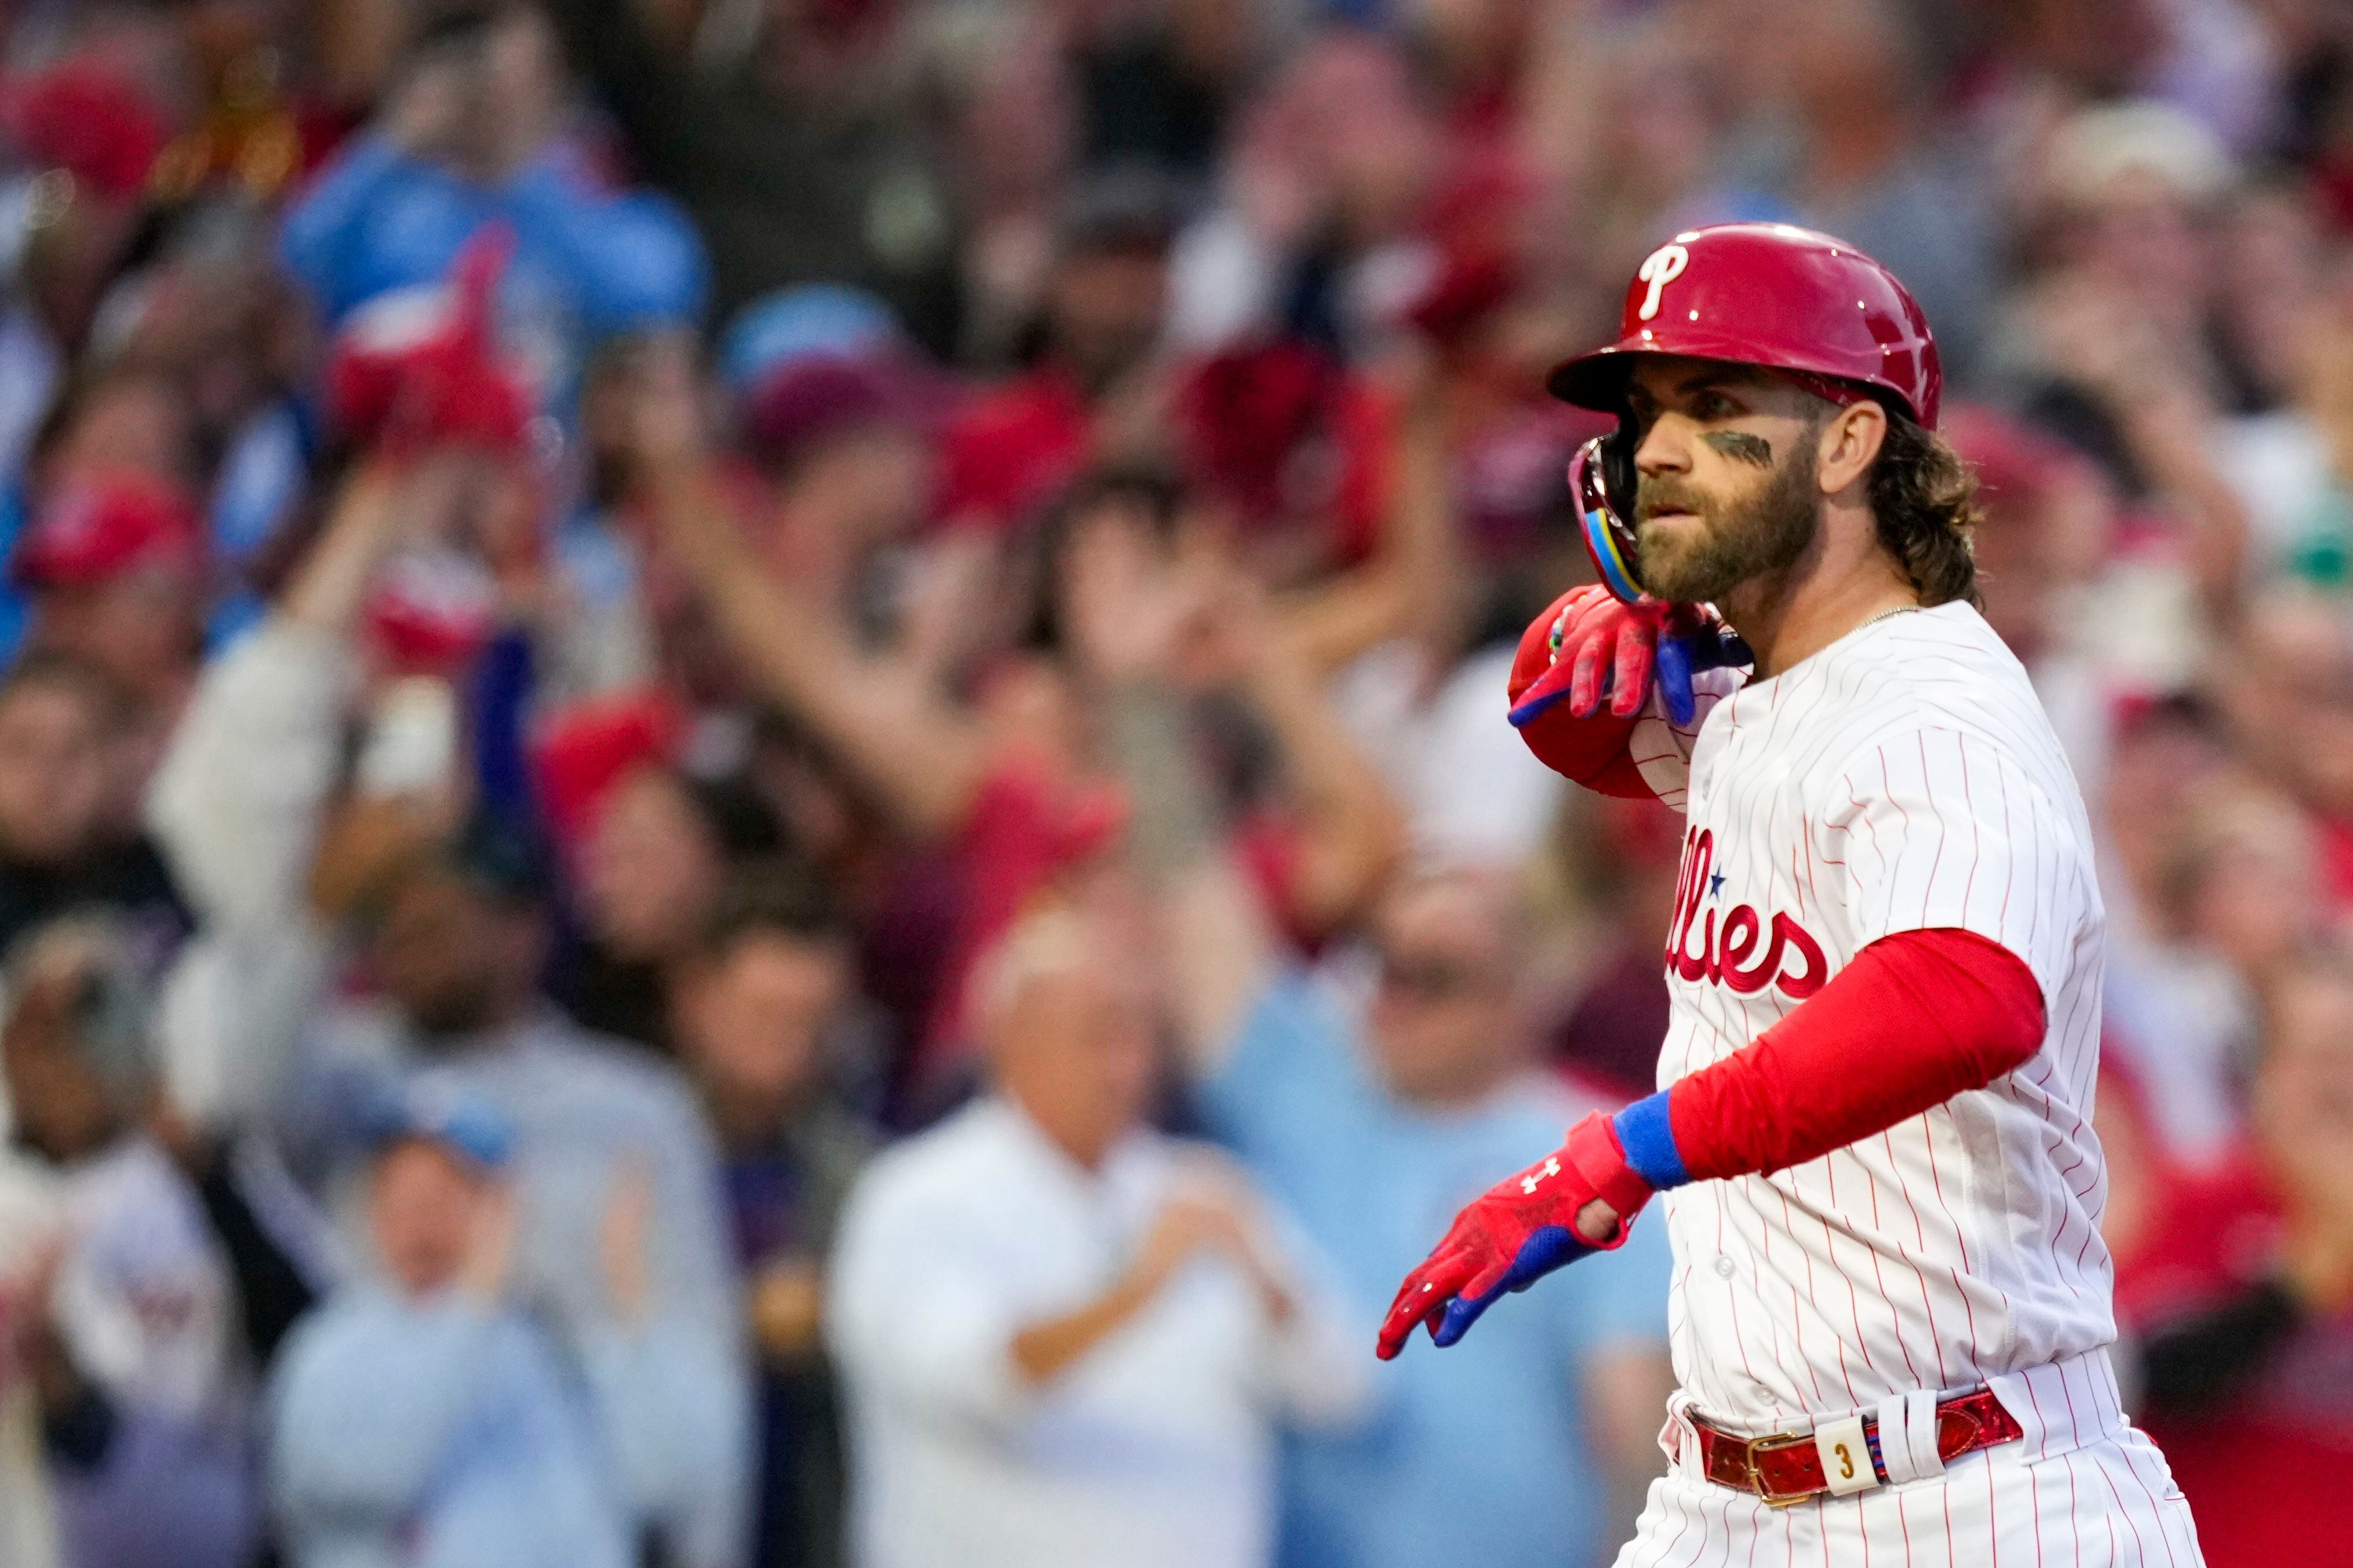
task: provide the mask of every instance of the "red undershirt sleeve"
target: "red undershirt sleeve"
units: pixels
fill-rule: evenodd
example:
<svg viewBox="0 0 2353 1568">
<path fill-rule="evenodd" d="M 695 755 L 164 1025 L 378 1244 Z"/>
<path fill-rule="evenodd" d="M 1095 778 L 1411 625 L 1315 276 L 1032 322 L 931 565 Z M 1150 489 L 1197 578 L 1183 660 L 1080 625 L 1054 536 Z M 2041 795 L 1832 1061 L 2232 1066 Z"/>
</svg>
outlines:
<svg viewBox="0 0 2353 1568">
<path fill-rule="evenodd" d="M 1673 1084 L 1667 1104 L 1674 1147 L 1690 1178 L 1705 1179 L 1775 1171 L 1807 1162 L 1898 1124 L 1964 1091 L 1983 1087 L 2032 1058 L 2045 1034 L 2044 999 L 2028 965 L 2010 950 L 1972 931 L 1943 928 L 1903 931 L 1873 943 L 1787 1017 L 1731 1056 Z"/>
<path fill-rule="evenodd" d="M 1622 798 L 1652 799 L 1658 795 L 1628 751 L 1636 718 L 1617 718 L 1605 711 L 1581 720 L 1569 717 L 1565 706 L 1522 731 L 1524 740 L 1545 764 L 1573 782 L 1598 794 Z"/>
</svg>

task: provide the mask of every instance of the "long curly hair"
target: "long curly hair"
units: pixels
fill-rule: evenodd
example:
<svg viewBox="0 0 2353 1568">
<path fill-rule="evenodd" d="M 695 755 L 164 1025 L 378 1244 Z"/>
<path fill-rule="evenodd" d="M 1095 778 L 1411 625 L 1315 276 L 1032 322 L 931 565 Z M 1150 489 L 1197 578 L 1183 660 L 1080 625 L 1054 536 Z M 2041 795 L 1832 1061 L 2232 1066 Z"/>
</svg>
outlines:
<svg viewBox="0 0 2353 1568">
<path fill-rule="evenodd" d="M 1976 475 L 1948 443 L 1903 414 L 1890 410 L 1886 437 L 1869 476 L 1869 492 L 1881 543 L 1899 563 L 1926 607 L 1960 600 L 1982 609 L 1973 551 L 1974 531 L 1981 518 Z"/>
</svg>

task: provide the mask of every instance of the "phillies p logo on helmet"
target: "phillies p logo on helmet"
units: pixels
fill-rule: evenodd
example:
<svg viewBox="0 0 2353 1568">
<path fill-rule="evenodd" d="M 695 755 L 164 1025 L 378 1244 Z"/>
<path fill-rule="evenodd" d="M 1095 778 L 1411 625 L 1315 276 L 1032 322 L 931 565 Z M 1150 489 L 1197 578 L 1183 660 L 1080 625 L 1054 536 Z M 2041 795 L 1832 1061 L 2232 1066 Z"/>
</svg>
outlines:
<svg viewBox="0 0 2353 1568">
<path fill-rule="evenodd" d="M 1659 310 L 1664 287 L 1683 273 L 1689 262 L 1690 253 L 1683 244 L 1670 243 L 1653 251 L 1638 268 L 1637 278 L 1650 286 L 1637 314 L 1639 320 L 1649 321 L 1655 317 Z"/>
</svg>

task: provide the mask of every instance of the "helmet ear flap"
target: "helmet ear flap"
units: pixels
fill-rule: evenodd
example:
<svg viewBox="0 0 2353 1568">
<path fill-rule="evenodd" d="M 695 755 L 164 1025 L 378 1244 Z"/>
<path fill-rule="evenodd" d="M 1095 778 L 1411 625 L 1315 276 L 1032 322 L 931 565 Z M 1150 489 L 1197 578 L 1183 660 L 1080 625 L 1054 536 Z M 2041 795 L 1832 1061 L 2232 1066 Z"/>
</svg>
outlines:
<svg viewBox="0 0 2353 1568">
<path fill-rule="evenodd" d="M 1601 452 L 1604 479 L 1613 510 L 1630 534 L 1634 525 L 1639 478 L 1633 458 L 1640 441 L 1632 420 L 1621 417 L 1616 430 L 1603 439 Z"/>
<path fill-rule="evenodd" d="M 1633 511 L 1637 476 L 1633 462 L 1635 441 L 1631 422 L 1622 420 L 1616 433 L 1588 440 L 1574 455 L 1568 469 L 1569 489 L 1579 518 L 1581 537 L 1602 581 L 1614 596 L 1628 604 L 1641 603 L 1646 595 L 1641 581 Z"/>
</svg>

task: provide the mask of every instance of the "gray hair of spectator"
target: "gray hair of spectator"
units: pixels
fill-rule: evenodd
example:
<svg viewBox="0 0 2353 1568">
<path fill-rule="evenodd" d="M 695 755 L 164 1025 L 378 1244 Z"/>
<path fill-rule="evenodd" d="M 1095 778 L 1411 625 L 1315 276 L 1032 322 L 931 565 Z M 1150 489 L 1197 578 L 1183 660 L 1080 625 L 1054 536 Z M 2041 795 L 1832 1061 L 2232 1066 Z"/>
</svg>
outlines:
<svg viewBox="0 0 2353 1568">
<path fill-rule="evenodd" d="M 153 994 L 124 922 L 112 914 L 92 910 L 61 916 L 31 929 L 11 947 L 0 974 L 0 987 L 5 987 L 5 1015 L 11 1022 L 28 992 L 41 984 L 63 984 L 71 987 L 60 1021 L 76 1053 L 101 1079 L 118 1103 L 137 1101 L 153 1083 L 155 1065 L 152 1031 Z"/>
<path fill-rule="evenodd" d="M 1034 981 L 1078 970 L 1092 953 L 1095 939 L 1078 912 L 1060 904 L 1046 907 L 1019 919 L 976 968 L 967 993 L 972 1032 L 987 1042 Z"/>
<path fill-rule="evenodd" d="M 2045 179 L 2050 195 L 2064 206 L 2096 206 L 2118 183 L 2136 174 L 2155 178 L 2182 202 L 2196 207 L 2210 207 L 2230 194 L 2239 171 L 2219 141 L 2199 121 L 2177 108 L 2155 100 L 2144 99 L 2084 107 L 2061 124 L 2051 142 Z"/>
</svg>

